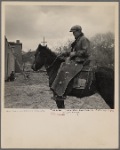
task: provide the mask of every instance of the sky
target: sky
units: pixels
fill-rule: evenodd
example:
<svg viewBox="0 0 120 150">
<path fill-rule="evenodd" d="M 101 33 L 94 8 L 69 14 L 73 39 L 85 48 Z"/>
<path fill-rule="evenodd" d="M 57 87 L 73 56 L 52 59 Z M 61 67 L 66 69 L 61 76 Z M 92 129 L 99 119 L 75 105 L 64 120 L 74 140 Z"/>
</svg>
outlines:
<svg viewBox="0 0 120 150">
<path fill-rule="evenodd" d="M 74 41 L 73 33 L 69 32 L 69 31 L 71 27 L 75 25 L 79 25 L 82 27 L 82 31 L 85 35 L 86 37 L 90 38 L 96 34 L 99 33 L 113 32 L 114 34 L 114 22 L 115 17 L 114 10 L 114 6 L 100 5 L 74 5 L 21 5 L 6 5 L 5 8 L 5 35 L 9 41 L 16 42 L 14 41 L 19 40 L 22 42 L 23 46 L 23 51 L 34 50 L 36 50 L 37 46 L 43 41 L 43 36 L 47 42 L 48 47 L 54 51 L 56 47 L 63 46 L 67 43 L 68 40 Z"/>
</svg>

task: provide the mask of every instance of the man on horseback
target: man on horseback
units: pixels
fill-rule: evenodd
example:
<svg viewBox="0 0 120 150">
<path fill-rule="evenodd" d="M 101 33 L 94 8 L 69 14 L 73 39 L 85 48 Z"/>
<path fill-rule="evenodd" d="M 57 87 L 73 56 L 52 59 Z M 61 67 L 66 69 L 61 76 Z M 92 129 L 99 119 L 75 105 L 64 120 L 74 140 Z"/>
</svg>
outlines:
<svg viewBox="0 0 120 150">
<path fill-rule="evenodd" d="M 71 45 L 71 49 L 70 58 L 74 60 L 76 61 L 74 62 L 79 62 L 77 63 L 84 62 L 89 56 L 89 54 L 88 53 L 90 44 L 88 39 L 86 38 L 82 32 L 82 30 L 81 26 L 77 25 L 75 26 L 73 26 L 70 30 L 71 33 L 72 31 L 75 38 L 75 40 Z"/>
<path fill-rule="evenodd" d="M 90 44 L 89 40 L 86 38 L 82 32 L 82 30 L 81 26 L 77 25 L 73 26 L 70 30 L 71 33 L 72 31 L 75 38 L 75 40 L 71 45 L 71 52 L 69 53 L 67 52 L 62 54 L 62 56 L 67 56 L 66 61 L 73 60 L 76 62 L 81 63 L 79 62 L 84 62 L 89 56 L 89 52 Z"/>
<path fill-rule="evenodd" d="M 64 99 L 66 98 L 66 94 L 68 91 L 69 93 L 72 88 L 71 84 L 73 77 L 74 77 L 82 70 L 83 66 L 87 61 L 88 63 L 89 57 L 89 53 L 90 43 L 88 39 L 86 38 L 82 32 L 82 30 L 81 26 L 77 25 L 74 25 L 70 30 L 71 33 L 72 31 L 75 38 L 75 40 L 71 45 L 71 52 L 69 53 L 67 52 L 62 54 L 61 56 L 64 57 L 62 56 L 66 57 L 65 62 L 66 63 L 62 63 L 55 80 L 54 81 L 51 87 L 54 93 L 54 99 L 55 99 L 58 106 L 58 108 L 64 108 Z M 70 70 L 67 68 L 71 68 Z"/>
</svg>

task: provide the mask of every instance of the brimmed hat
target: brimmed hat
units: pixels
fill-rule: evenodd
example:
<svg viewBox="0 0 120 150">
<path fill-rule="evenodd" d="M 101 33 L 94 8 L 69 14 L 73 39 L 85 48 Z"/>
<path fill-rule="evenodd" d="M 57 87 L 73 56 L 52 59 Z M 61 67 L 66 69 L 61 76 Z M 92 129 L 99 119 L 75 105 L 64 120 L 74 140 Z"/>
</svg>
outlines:
<svg viewBox="0 0 120 150">
<path fill-rule="evenodd" d="M 79 31 L 83 30 L 82 29 L 80 25 L 76 25 L 72 27 L 71 28 L 69 32 Z"/>
</svg>

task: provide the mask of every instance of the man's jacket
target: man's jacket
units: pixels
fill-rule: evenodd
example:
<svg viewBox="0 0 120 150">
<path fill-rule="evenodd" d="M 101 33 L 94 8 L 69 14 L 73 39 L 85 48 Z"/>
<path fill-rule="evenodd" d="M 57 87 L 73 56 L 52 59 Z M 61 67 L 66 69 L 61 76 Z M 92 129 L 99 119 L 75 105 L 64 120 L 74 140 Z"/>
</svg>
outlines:
<svg viewBox="0 0 120 150">
<path fill-rule="evenodd" d="M 75 52 L 75 57 L 74 55 L 71 59 L 75 60 L 75 62 L 79 62 L 77 63 L 82 62 L 84 62 L 87 58 L 88 60 L 89 55 L 90 43 L 88 39 L 87 39 L 84 35 L 80 36 L 71 44 L 72 50 L 70 50 Z"/>
</svg>

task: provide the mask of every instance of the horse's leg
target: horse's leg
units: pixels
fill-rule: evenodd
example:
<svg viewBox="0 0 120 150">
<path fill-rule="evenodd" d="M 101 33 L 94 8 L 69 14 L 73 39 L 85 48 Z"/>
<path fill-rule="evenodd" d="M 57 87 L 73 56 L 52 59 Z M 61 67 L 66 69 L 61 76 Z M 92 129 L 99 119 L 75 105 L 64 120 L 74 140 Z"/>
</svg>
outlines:
<svg viewBox="0 0 120 150">
<path fill-rule="evenodd" d="M 64 101 L 65 100 L 67 95 L 72 91 L 72 87 L 73 83 L 74 80 L 72 79 L 68 85 L 68 86 L 63 96 L 59 96 L 55 93 L 54 92 L 53 90 L 53 98 L 51 99 L 54 99 L 56 101 L 57 107 L 62 109 L 65 108 Z"/>
<path fill-rule="evenodd" d="M 53 91 L 54 97 L 54 98 L 56 101 L 57 107 L 62 109 L 65 108 L 64 101 L 66 98 L 66 97 L 68 94 L 69 93 L 72 91 L 73 79 L 69 84 L 63 96 L 59 97 L 61 96 L 57 96 Z"/>
<path fill-rule="evenodd" d="M 55 95 L 55 100 L 58 108 L 63 109 L 65 108 L 64 101 L 65 97 Z"/>
<path fill-rule="evenodd" d="M 58 108 L 63 108 L 61 109 L 65 108 L 64 101 L 66 97 L 65 96 L 61 97 L 63 96 L 59 96 L 55 93 L 54 92 L 53 90 L 53 95 L 52 100 L 53 98 L 56 102 Z"/>
<path fill-rule="evenodd" d="M 65 108 L 64 101 L 65 100 L 56 100 L 57 107 L 60 109 L 64 109 Z"/>
</svg>

